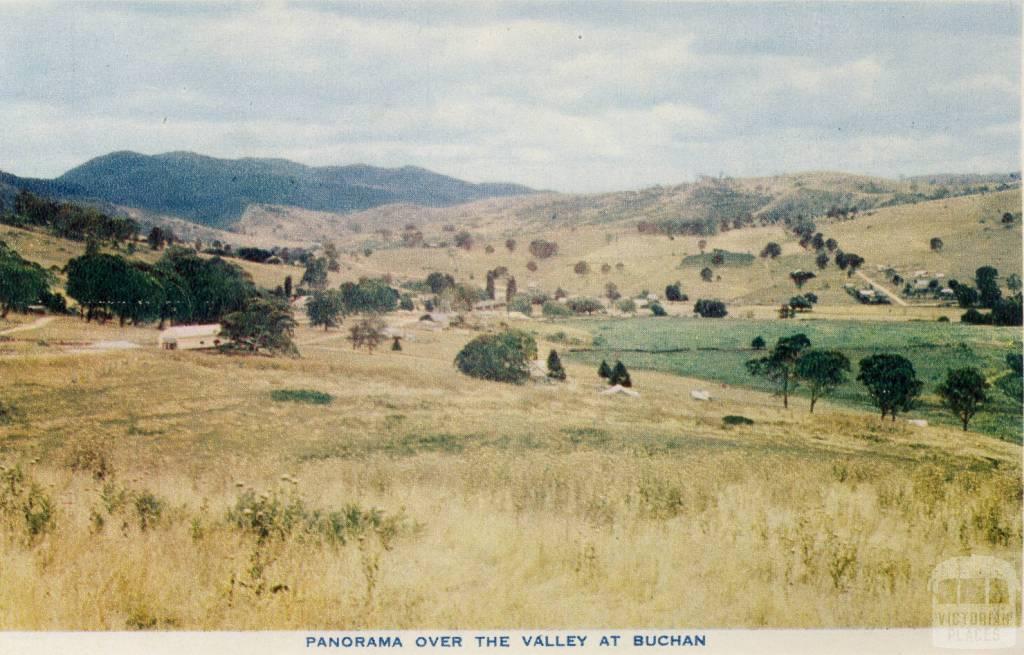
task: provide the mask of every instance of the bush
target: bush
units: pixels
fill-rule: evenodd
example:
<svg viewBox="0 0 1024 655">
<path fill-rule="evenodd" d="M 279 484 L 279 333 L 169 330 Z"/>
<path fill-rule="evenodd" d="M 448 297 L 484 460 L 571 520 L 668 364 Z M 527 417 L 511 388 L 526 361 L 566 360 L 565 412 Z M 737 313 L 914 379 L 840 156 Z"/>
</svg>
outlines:
<svg viewBox="0 0 1024 655">
<path fill-rule="evenodd" d="M 578 261 L 574 266 L 574 272 L 579 275 L 586 275 L 590 273 L 590 268 L 587 262 L 583 261 Z"/>
<path fill-rule="evenodd" d="M 455 359 L 455 365 L 463 373 L 471 377 L 488 380 L 518 384 L 524 383 L 529 377 L 529 361 L 536 357 L 537 349 L 536 342 L 532 336 L 520 330 L 508 330 L 503 333 L 479 336 L 469 342 L 458 354 Z"/>
<path fill-rule="evenodd" d="M 705 318 L 721 318 L 726 316 L 728 312 L 724 303 L 718 300 L 699 299 L 694 306 L 694 312 Z"/>
<path fill-rule="evenodd" d="M 332 395 L 314 390 L 302 389 L 281 389 L 270 392 L 272 400 L 282 402 L 300 402 L 312 404 L 323 405 L 329 404 L 332 400 Z"/>
<path fill-rule="evenodd" d="M 404 311 L 411 311 L 415 309 L 414 302 L 412 298 L 409 294 L 402 294 L 399 301 L 399 308 Z"/>
<path fill-rule="evenodd" d="M 541 307 L 541 313 L 550 318 L 560 318 L 572 315 L 572 310 L 559 302 L 552 300 L 550 300 Z"/>
<path fill-rule="evenodd" d="M 650 305 L 649 308 L 651 311 L 653 316 L 658 317 L 662 317 L 667 316 L 667 312 L 659 303 L 655 302 Z"/>
<path fill-rule="evenodd" d="M 581 297 L 583 298 L 570 298 L 566 303 L 566 307 L 573 312 L 577 314 L 589 314 L 604 312 L 604 305 L 597 299 Z"/>
<path fill-rule="evenodd" d="M 617 302 L 616 306 L 620 312 L 625 313 L 635 313 L 637 308 L 635 302 L 631 299 L 625 298 L 627 299 L 622 299 Z"/>
<path fill-rule="evenodd" d="M 986 325 L 991 324 L 991 316 L 980 312 L 977 309 L 971 308 L 961 316 L 961 322 L 963 323 L 979 325 Z"/>
<path fill-rule="evenodd" d="M 547 361 L 547 365 L 548 371 L 547 376 L 552 379 L 559 381 L 564 381 L 566 378 L 566 373 L 558 355 L 556 351 L 552 349 L 549 354 Z"/>
<path fill-rule="evenodd" d="M 529 252 L 535 257 L 539 259 L 545 259 L 557 255 L 559 248 L 557 243 L 540 239 L 532 241 L 529 245 Z"/>
<path fill-rule="evenodd" d="M 518 294 L 513 297 L 508 306 L 510 311 L 520 312 L 528 316 L 532 314 L 532 302 L 530 297 L 526 294 Z"/>
<path fill-rule="evenodd" d="M 739 415 L 725 415 L 722 420 L 724 426 L 747 425 L 753 425 L 754 421 L 746 417 Z"/>
<path fill-rule="evenodd" d="M 761 336 L 757 336 L 752 340 L 751 344 L 751 348 L 758 350 L 763 350 L 766 346 L 765 339 Z"/>
</svg>

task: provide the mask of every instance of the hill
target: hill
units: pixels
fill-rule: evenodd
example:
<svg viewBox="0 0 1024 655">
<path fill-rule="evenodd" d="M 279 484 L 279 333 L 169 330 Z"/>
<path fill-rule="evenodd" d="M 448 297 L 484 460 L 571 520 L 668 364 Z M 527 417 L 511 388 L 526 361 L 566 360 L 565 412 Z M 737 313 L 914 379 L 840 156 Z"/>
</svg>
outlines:
<svg viewBox="0 0 1024 655">
<path fill-rule="evenodd" d="M 495 196 L 527 194 L 533 191 L 520 185 L 493 183 L 475 184 L 410 166 L 392 169 L 364 165 L 312 167 L 281 159 L 219 159 L 188 152 L 174 152 L 151 156 L 125 151 L 97 157 L 69 171 L 54 180 L 30 180 L 7 175 L 9 186 L 28 189 L 43 195 L 81 200 L 96 200 L 173 216 L 210 226 L 223 227 L 234 223 L 251 203 L 287 205 L 319 211 L 348 212 L 398 202 L 405 202 L 429 206 L 444 206 Z"/>
</svg>

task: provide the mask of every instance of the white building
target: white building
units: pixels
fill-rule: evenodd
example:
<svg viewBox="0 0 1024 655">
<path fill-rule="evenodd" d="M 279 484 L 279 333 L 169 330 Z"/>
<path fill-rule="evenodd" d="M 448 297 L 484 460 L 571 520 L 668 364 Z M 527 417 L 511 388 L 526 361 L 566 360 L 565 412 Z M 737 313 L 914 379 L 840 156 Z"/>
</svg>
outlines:
<svg viewBox="0 0 1024 655">
<path fill-rule="evenodd" d="M 170 327 L 162 331 L 159 336 L 159 344 L 162 349 L 169 350 L 187 350 L 219 347 L 224 342 L 219 336 L 222 328 L 219 324 L 206 324 L 204 325 L 187 325 Z"/>
</svg>

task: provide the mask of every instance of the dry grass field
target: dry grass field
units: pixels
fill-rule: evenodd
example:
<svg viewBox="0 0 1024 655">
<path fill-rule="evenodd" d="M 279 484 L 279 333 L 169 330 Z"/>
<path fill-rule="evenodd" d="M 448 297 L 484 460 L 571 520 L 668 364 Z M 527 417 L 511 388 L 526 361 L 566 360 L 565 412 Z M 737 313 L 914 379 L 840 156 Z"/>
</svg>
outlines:
<svg viewBox="0 0 1024 655">
<path fill-rule="evenodd" d="M 771 395 L 716 386 L 712 403 L 693 403 L 688 392 L 709 383 L 660 373 L 633 371 L 638 398 L 603 396 L 592 369 L 567 362 L 568 383 L 513 386 L 472 380 L 456 373 L 451 360 L 472 331 L 417 332 L 401 352 L 354 352 L 338 331 L 298 329 L 299 360 L 157 350 L 154 329 L 89 326 L 68 317 L 10 334 L 0 350 L 0 464 L 0 629 L 219 629 L 630 626 L 926 626 L 931 620 L 927 578 L 938 561 L 968 552 L 1016 559 L 1021 549 L 1020 447 L 973 433 L 879 421 L 873 414 L 825 404 L 814 415 L 782 409 Z M 83 354 L 62 341 L 135 341 L 140 348 Z M 329 405 L 274 400 L 273 391 L 306 389 L 331 394 Z M 725 415 L 746 415 L 753 425 L 725 427 Z M 549 335 L 552 326 L 530 323 L 524 327 Z M 22 316 L 0 329 L 32 324 Z"/>
</svg>

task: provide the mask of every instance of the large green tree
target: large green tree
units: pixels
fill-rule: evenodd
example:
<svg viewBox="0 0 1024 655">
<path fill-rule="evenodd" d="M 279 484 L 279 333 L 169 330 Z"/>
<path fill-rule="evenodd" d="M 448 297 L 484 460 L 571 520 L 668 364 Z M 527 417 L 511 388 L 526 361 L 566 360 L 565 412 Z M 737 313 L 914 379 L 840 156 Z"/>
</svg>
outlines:
<svg viewBox="0 0 1024 655">
<path fill-rule="evenodd" d="M 971 367 L 952 370 L 947 370 L 946 378 L 937 390 L 945 406 L 951 410 L 960 420 L 964 431 L 967 431 L 969 422 L 981 407 L 988 399 L 986 391 L 990 386 L 983 375 L 978 369 Z"/>
<path fill-rule="evenodd" d="M 920 393 L 923 385 L 921 381 L 917 379 L 915 370 L 911 362 L 900 355 L 884 353 L 870 356 L 860 361 L 857 379 L 865 385 L 873 401 L 880 411 L 883 419 L 888 413 L 894 422 L 897 412 L 909 410 Z"/>
<path fill-rule="evenodd" d="M 307 315 L 312 326 L 323 326 L 325 331 L 338 325 L 345 308 L 341 292 L 337 290 L 317 290 L 308 298 L 305 306 Z"/>
<path fill-rule="evenodd" d="M 39 301 L 48 291 L 52 276 L 38 264 L 26 260 L 13 250 L 7 247 L 6 243 L 0 241 L 0 316 L 5 317 L 12 311 L 25 311 L 29 305 Z"/>
<path fill-rule="evenodd" d="M 796 364 L 796 378 L 810 390 L 810 412 L 813 413 L 816 402 L 823 396 L 828 394 L 838 386 L 846 382 L 846 373 L 852 369 L 847 357 L 840 352 L 832 350 L 810 350 L 799 357 Z"/>
<path fill-rule="evenodd" d="M 750 374 L 766 378 L 769 382 L 775 386 L 784 399 L 784 407 L 788 408 L 788 398 L 790 394 L 799 384 L 799 379 L 796 372 L 796 367 L 801 355 L 811 344 L 807 336 L 803 332 L 785 337 L 780 338 L 771 352 L 768 356 L 754 359 L 747 361 L 745 365 Z"/>
<path fill-rule="evenodd" d="M 222 322 L 224 333 L 239 349 L 255 353 L 262 351 L 274 354 L 298 355 L 297 349 L 292 341 L 295 325 L 290 306 L 282 299 L 269 296 L 258 296 L 250 299 L 242 309 L 225 315 Z"/>
</svg>

